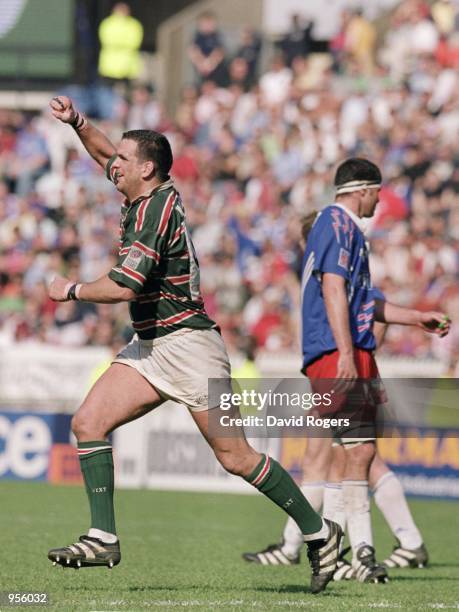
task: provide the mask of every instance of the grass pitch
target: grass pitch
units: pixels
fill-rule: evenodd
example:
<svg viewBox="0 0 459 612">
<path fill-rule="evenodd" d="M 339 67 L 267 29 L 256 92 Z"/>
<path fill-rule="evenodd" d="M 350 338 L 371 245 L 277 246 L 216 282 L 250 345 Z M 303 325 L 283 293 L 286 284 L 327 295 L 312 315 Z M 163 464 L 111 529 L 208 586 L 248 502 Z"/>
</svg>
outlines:
<svg viewBox="0 0 459 612">
<path fill-rule="evenodd" d="M 0 592 L 49 592 L 50 604 L 45 609 L 89 611 L 197 609 L 202 610 L 289 610 L 307 608 L 328 611 L 341 610 L 350 611 L 380 608 L 406 610 L 459 609 L 459 503 L 415 500 L 411 505 L 431 556 L 431 566 L 424 570 L 399 570 L 390 572 L 391 582 L 386 585 L 369 585 L 352 582 L 331 583 L 323 594 L 314 596 L 308 593 L 309 569 L 305 558 L 299 567 L 266 567 L 248 564 L 240 556 L 243 551 L 256 550 L 278 539 L 283 523 L 283 513 L 260 496 L 151 491 L 118 491 L 116 495 L 117 519 L 123 558 L 121 564 L 111 571 L 105 568 L 83 568 L 78 571 L 53 567 L 46 557 L 49 548 L 73 543 L 88 527 L 88 512 L 84 490 L 76 487 L 59 487 L 38 483 L 0 482 Z M 379 512 L 374 512 L 375 541 L 379 560 L 391 551 L 393 542 Z M 1 611 L 13 609 L 0 604 Z"/>
</svg>

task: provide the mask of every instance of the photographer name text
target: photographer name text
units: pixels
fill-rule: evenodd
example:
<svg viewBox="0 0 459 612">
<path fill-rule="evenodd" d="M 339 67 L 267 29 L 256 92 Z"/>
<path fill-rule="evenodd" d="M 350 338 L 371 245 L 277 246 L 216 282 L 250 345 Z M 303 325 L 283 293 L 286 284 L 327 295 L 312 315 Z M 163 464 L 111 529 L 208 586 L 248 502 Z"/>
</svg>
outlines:
<svg viewBox="0 0 459 612">
<path fill-rule="evenodd" d="M 300 428 L 307 427 L 326 429 L 337 427 L 348 427 L 351 421 L 347 418 L 323 418 L 312 415 L 305 415 L 285 417 L 277 417 L 273 415 L 261 416 L 250 415 L 243 417 L 231 417 L 227 414 L 219 417 L 220 426 L 225 427 L 296 427 Z"/>
</svg>

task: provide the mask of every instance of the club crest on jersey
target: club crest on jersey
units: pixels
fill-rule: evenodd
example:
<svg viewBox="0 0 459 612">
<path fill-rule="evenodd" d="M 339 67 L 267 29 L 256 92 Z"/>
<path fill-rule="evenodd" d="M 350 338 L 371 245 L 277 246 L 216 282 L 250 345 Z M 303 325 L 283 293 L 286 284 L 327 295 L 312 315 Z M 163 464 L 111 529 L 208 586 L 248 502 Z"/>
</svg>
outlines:
<svg viewBox="0 0 459 612">
<path fill-rule="evenodd" d="M 131 247 L 126 258 L 123 263 L 123 266 L 128 268 L 132 270 L 136 270 L 142 260 L 143 254 L 141 250 L 135 247 Z"/>
<path fill-rule="evenodd" d="M 349 266 L 350 258 L 350 252 L 342 248 L 340 248 L 338 261 L 338 265 L 343 268 L 347 270 L 348 270 Z"/>
</svg>

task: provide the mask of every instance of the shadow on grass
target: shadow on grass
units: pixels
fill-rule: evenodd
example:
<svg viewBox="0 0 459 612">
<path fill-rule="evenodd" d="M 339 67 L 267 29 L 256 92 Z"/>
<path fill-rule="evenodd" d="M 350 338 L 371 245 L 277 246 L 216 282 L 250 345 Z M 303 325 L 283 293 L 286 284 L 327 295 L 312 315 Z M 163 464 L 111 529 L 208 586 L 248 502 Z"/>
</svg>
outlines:
<svg viewBox="0 0 459 612">
<path fill-rule="evenodd" d="M 139 593 L 177 591 L 203 591 L 215 593 L 227 593 L 235 589 L 232 587 L 228 587 L 214 586 L 206 584 L 195 585 L 186 585 L 182 584 L 179 586 L 165 586 L 145 585 L 131 586 L 125 589 L 120 589 L 125 591 Z M 304 585 L 290 584 L 278 588 L 274 587 L 261 586 L 245 587 L 238 587 L 238 592 L 255 592 L 276 593 L 280 595 L 289 593 L 294 594 L 310 595 L 314 597 L 310 592 L 308 587 Z M 324 591 L 320 596 L 335 597 L 343 597 L 343 592 Z"/>
<path fill-rule="evenodd" d="M 302 585 L 285 585 L 279 588 L 269 587 L 256 587 L 252 588 L 240 589 L 241 591 L 246 590 L 261 592 L 284 594 L 291 593 L 289 594 L 299 593 L 297 594 L 309 595 L 315 599 L 317 595 L 313 595 L 310 591 L 308 586 Z M 328 589 L 318 594 L 318 598 L 327 597 L 342 597 L 343 595 L 342 591 L 336 592 Z"/>
<path fill-rule="evenodd" d="M 394 583 L 403 581 L 408 582 L 429 582 L 448 581 L 452 581 L 457 582 L 458 579 L 457 576 L 427 576 L 423 574 L 422 576 L 417 575 L 415 576 L 395 576 L 391 573 L 389 580 Z"/>
<path fill-rule="evenodd" d="M 142 594 L 155 593 L 159 595 L 162 594 L 180 592 L 203 592 L 212 593 L 216 595 L 224 593 L 227 594 L 236 590 L 240 593 L 269 593 L 281 595 L 294 594 L 317 597 L 310 592 L 308 584 L 284 584 L 277 586 L 270 586 L 259 584 L 251 585 L 217 584 L 214 585 L 204 582 L 189 584 L 184 583 L 174 584 L 123 584 L 121 583 L 117 584 L 117 593 L 119 597 L 123 593 Z M 320 598 L 325 596 L 328 598 L 339 598 L 346 597 L 346 593 L 341 589 L 334 589 L 335 583 L 334 583 L 318 596 Z M 65 589 L 68 592 L 78 593 L 87 590 L 87 583 L 82 583 L 76 584 L 71 582 L 66 584 Z M 114 585 L 107 585 L 103 587 L 99 586 L 99 596 L 104 591 L 112 591 Z"/>
</svg>

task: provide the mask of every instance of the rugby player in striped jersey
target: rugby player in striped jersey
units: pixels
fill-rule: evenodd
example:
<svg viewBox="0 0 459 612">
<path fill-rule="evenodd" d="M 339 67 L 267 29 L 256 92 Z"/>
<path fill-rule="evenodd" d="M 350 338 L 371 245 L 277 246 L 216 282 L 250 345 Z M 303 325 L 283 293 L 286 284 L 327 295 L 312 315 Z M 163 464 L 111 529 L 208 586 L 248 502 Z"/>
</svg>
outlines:
<svg viewBox="0 0 459 612">
<path fill-rule="evenodd" d="M 121 212 L 120 239 L 117 263 L 107 274 L 94 282 L 74 283 L 63 277 L 55 278 L 49 288 L 50 297 L 56 301 L 79 300 L 98 303 L 128 302 L 135 335 L 132 341 L 117 355 L 109 369 L 98 379 L 72 420 L 72 429 L 77 439 L 80 460 L 91 512 L 91 529 L 74 544 L 49 551 L 49 560 L 66 567 L 117 565 L 121 558 L 113 505 L 114 477 L 112 449 L 107 437 L 116 427 L 141 416 L 170 398 L 188 407 L 195 422 L 223 467 L 229 472 L 242 477 L 284 510 L 298 525 L 308 546 L 308 555 L 312 569 L 311 590 L 315 593 L 322 591 L 334 575 L 342 532 L 336 523 L 321 518 L 312 508 L 290 476 L 274 459 L 258 453 L 247 443 L 242 428 L 234 425 L 225 438 L 213 435 L 209 428 L 209 410 L 217 407 L 209 404 L 208 378 L 224 380 L 230 390 L 230 365 L 224 344 L 216 324 L 207 316 L 199 288 L 199 268 L 192 242 L 187 230 L 183 205 L 169 175 L 173 160 L 169 143 L 164 135 L 148 130 L 138 130 L 125 132 L 116 149 L 107 137 L 75 110 L 69 97 L 59 96 L 50 102 L 53 116 L 73 127 L 90 155 L 106 170 L 107 176 L 125 197 Z"/>
</svg>

